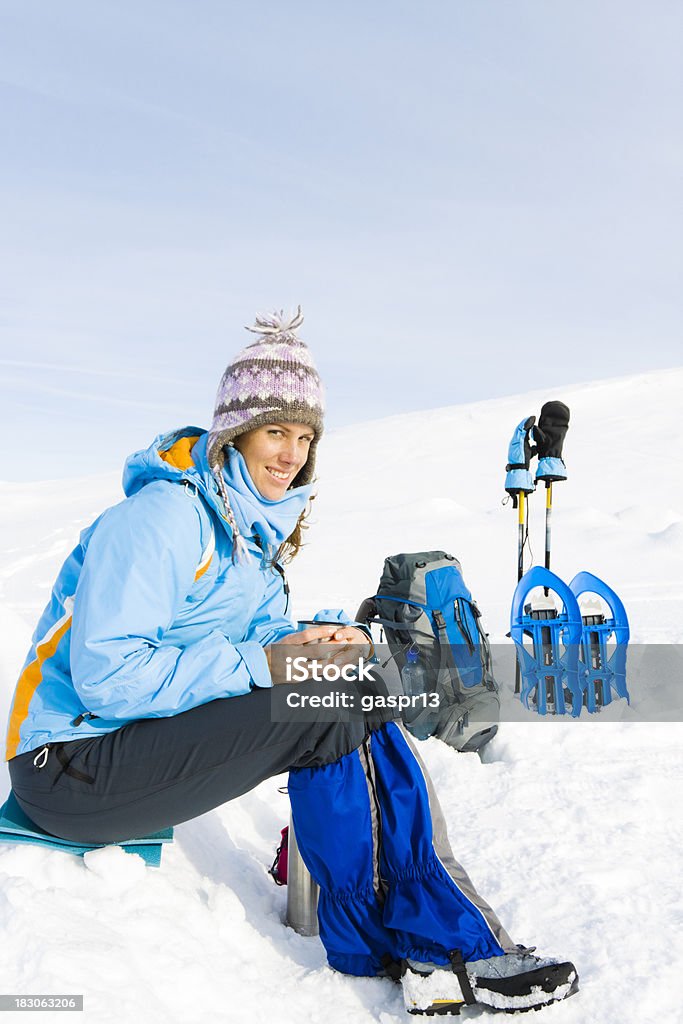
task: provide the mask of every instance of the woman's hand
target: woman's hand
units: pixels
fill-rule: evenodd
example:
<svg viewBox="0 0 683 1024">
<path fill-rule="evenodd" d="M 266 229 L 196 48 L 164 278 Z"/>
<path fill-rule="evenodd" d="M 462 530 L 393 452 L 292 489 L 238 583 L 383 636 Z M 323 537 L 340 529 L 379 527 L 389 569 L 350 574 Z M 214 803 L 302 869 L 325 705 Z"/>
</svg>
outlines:
<svg viewBox="0 0 683 1024">
<path fill-rule="evenodd" d="M 335 631 L 329 642 L 340 644 L 344 644 L 343 650 L 351 650 L 355 658 L 361 657 L 368 658 L 373 652 L 374 646 L 365 632 L 357 627 L 350 625 L 338 627 Z M 336 657 L 330 660 L 336 661 Z M 342 664 L 347 662 L 336 662 Z"/>
<path fill-rule="evenodd" d="M 357 627 L 350 625 L 328 625 L 310 626 L 303 630 L 289 634 L 264 648 L 274 685 L 291 681 L 286 679 L 285 660 L 288 654 L 287 647 L 297 647 L 298 651 L 290 651 L 289 656 L 307 658 L 310 662 L 315 661 L 321 666 L 328 664 L 334 664 L 340 667 L 350 664 L 355 666 L 360 658 L 368 658 L 373 650 L 373 645 L 364 632 Z"/>
</svg>

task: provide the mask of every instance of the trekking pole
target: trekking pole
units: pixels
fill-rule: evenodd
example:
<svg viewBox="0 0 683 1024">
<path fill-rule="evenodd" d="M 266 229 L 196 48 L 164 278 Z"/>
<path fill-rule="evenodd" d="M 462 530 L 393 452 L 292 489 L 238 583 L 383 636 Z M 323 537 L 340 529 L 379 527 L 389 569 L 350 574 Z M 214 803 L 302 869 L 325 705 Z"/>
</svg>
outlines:
<svg viewBox="0 0 683 1024">
<path fill-rule="evenodd" d="M 508 461 L 506 468 L 505 490 L 513 498 L 513 508 L 518 509 L 518 541 L 517 582 L 521 581 L 524 571 L 523 563 L 524 547 L 528 531 L 527 520 L 528 511 L 527 494 L 534 492 L 535 484 L 530 469 L 531 459 L 537 450 L 531 446 L 531 437 L 535 422 L 535 416 L 530 416 L 520 422 L 514 431 L 508 450 Z M 515 685 L 515 693 L 520 693 L 520 672 L 518 660 L 516 662 Z"/>
<path fill-rule="evenodd" d="M 526 494 L 523 490 L 518 497 L 518 560 L 517 583 L 521 580 L 524 571 L 523 566 L 523 553 L 525 536 L 526 518 Z"/>
<path fill-rule="evenodd" d="M 569 426 L 570 410 L 565 404 L 559 401 L 545 402 L 541 410 L 538 425 L 534 427 L 533 436 L 536 443 L 539 459 L 535 479 L 537 484 L 541 480 L 545 482 L 546 492 L 545 531 L 545 568 L 550 569 L 553 482 L 565 481 L 567 477 L 566 467 L 562 458 L 563 443 Z M 546 597 L 549 591 L 544 587 Z"/>
<path fill-rule="evenodd" d="M 546 507 L 545 530 L 545 568 L 550 570 L 550 555 L 551 533 L 552 497 L 552 481 L 546 480 Z"/>
</svg>

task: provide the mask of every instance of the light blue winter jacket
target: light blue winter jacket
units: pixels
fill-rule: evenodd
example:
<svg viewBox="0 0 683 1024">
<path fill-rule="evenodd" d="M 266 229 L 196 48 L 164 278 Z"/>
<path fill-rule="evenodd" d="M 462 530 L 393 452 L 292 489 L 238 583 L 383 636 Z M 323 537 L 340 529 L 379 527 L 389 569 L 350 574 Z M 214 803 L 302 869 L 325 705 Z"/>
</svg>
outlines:
<svg viewBox="0 0 683 1024">
<path fill-rule="evenodd" d="M 289 490 L 281 501 L 266 501 L 254 488 L 241 455 L 233 449 L 225 475 L 233 510 L 252 557 L 244 562 L 232 562 L 232 537 L 217 486 L 206 461 L 206 433 L 194 427 L 158 437 L 148 449 L 129 457 L 122 477 L 126 499 L 109 509 L 81 534 L 79 543 L 64 563 L 35 633 L 31 650 L 16 687 L 8 726 L 6 760 L 49 743 L 108 733 L 135 719 L 171 716 L 213 700 L 248 693 L 252 687 L 272 686 L 264 647 L 296 629 L 287 615 L 287 600 L 282 575 L 268 559 L 292 530 L 309 497 L 310 486 Z M 342 612 L 339 621 L 350 621 Z"/>
</svg>

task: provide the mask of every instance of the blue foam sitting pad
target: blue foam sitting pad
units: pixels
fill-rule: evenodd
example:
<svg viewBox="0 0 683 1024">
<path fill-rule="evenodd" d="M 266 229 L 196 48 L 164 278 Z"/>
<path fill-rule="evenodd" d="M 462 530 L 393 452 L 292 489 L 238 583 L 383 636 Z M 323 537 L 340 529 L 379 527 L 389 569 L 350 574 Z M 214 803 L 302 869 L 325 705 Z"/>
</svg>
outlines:
<svg viewBox="0 0 683 1024">
<path fill-rule="evenodd" d="M 0 810 L 0 843 L 15 843 L 34 844 L 82 856 L 89 851 L 111 845 L 120 846 L 125 852 L 141 855 L 148 865 L 159 867 L 163 844 L 173 842 L 173 827 L 143 837 L 107 844 L 81 844 L 56 837 L 46 832 L 29 819 L 19 805 L 12 790 L 7 800 Z"/>
</svg>

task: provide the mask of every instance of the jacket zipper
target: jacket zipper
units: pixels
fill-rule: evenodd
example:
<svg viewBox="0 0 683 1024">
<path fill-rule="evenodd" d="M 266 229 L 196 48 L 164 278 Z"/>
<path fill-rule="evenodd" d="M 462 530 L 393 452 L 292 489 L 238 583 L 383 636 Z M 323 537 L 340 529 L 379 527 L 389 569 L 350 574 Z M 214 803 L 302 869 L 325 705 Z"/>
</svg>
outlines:
<svg viewBox="0 0 683 1024">
<path fill-rule="evenodd" d="M 70 722 L 71 727 L 78 727 L 83 721 L 88 720 L 92 720 L 100 717 L 92 713 L 86 711 L 82 713 L 75 718 Z"/>
</svg>

